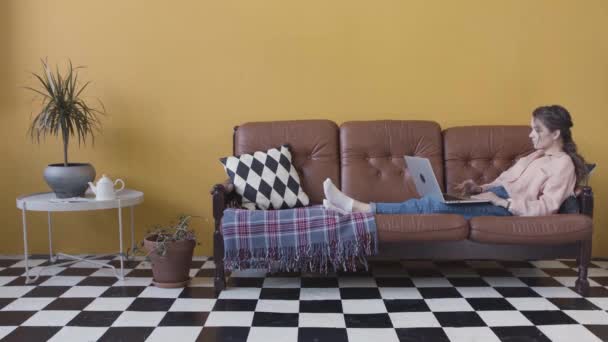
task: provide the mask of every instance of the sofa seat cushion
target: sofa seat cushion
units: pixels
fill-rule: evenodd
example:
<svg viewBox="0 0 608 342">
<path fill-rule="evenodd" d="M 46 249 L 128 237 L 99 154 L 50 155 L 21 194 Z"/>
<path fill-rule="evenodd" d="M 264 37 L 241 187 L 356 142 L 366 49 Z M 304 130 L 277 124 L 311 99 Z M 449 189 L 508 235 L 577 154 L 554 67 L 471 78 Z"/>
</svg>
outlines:
<svg viewBox="0 0 608 342">
<path fill-rule="evenodd" d="M 440 241 L 461 240 L 466 239 L 469 234 L 469 225 L 462 215 L 448 214 L 377 214 L 375 216 L 379 242 L 420 241 Z"/>
<path fill-rule="evenodd" d="M 525 217 L 519 216 L 497 217 L 475 217 L 470 220 L 470 239 L 474 241 L 486 243 L 523 244 L 557 244 L 573 242 L 590 238 L 592 233 L 592 219 L 586 215 L 578 214 L 555 214 L 557 215 Z"/>
</svg>

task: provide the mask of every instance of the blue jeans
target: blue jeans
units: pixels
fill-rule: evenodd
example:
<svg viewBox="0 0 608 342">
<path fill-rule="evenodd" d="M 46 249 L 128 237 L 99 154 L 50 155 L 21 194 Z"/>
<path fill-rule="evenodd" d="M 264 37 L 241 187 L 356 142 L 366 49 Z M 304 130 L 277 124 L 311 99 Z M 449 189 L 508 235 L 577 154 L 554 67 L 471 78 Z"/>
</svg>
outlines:
<svg viewBox="0 0 608 342">
<path fill-rule="evenodd" d="M 430 197 L 423 197 L 419 199 L 412 199 L 399 203 L 370 203 L 372 212 L 379 214 L 413 214 L 417 213 L 422 214 L 442 213 L 447 214 L 458 214 L 462 215 L 467 219 L 478 216 L 511 216 L 512 214 L 505 208 L 488 203 L 454 204 L 446 204 Z M 489 189 L 486 191 L 495 193 L 497 196 L 505 199 L 510 197 L 503 186 Z"/>
</svg>

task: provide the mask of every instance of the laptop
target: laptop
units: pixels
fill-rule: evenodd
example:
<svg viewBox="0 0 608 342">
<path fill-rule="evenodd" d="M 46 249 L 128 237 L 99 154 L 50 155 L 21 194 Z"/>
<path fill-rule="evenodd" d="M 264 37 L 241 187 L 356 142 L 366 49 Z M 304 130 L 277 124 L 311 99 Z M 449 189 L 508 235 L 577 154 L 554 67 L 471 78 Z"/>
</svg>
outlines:
<svg viewBox="0 0 608 342">
<path fill-rule="evenodd" d="M 467 196 L 463 196 L 459 195 L 442 193 L 441 189 L 435 175 L 430 162 L 427 158 L 420 157 L 404 156 L 407 168 L 415 184 L 417 191 L 420 196 L 428 196 L 447 204 L 457 204 L 480 203 L 489 203 L 489 200 L 473 199 Z"/>
</svg>

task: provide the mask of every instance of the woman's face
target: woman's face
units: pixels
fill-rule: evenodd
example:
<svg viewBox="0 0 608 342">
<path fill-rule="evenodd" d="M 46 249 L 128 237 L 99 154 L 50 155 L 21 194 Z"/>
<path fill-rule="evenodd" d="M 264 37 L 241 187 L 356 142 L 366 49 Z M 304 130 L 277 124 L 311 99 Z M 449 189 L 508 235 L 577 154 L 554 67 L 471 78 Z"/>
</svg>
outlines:
<svg viewBox="0 0 608 342">
<path fill-rule="evenodd" d="M 542 121 L 532 118 L 531 124 L 532 130 L 529 136 L 531 139 L 535 149 L 540 150 L 538 149 L 546 150 L 551 147 L 558 143 L 559 134 L 559 130 L 552 132 L 544 125 Z"/>
</svg>

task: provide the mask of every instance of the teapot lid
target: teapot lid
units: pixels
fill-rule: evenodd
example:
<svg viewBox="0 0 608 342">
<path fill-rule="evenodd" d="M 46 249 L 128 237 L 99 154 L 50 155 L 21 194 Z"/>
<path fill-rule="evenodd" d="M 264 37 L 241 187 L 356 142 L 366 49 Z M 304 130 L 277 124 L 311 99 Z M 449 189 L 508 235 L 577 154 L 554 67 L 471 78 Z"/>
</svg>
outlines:
<svg viewBox="0 0 608 342">
<path fill-rule="evenodd" d="M 111 179 L 104 174 L 102 174 L 102 177 L 97 181 L 100 182 L 110 182 L 110 183 L 112 182 Z"/>
</svg>

